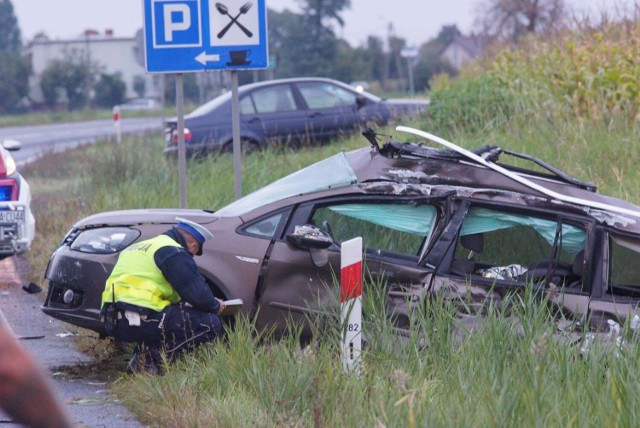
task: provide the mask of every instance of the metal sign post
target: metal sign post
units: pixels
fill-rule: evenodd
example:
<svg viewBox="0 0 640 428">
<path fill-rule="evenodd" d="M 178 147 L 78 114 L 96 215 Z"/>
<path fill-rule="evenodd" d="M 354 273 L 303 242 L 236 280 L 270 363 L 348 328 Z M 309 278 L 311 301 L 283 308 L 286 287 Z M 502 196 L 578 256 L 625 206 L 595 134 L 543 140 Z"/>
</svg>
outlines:
<svg viewBox="0 0 640 428">
<path fill-rule="evenodd" d="M 267 69 L 269 62 L 266 19 L 266 0 L 142 0 L 143 5 L 144 27 L 145 67 L 148 73 L 170 73 L 201 72 L 209 70 L 230 70 L 235 81 L 235 108 L 233 128 L 234 163 L 236 186 L 236 198 L 241 197 L 241 152 L 239 136 L 240 131 L 238 111 L 237 86 L 237 71 L 242 70 Z M 182 79 L 181 73 L 176 79 L 176 99 L 178 114 L 178 157 L 180 181 L 180 205 L 186 207 L 186 166 L 184 140 L 184 123 Z"/>
<path fill-rule="evenodd" d="M 182 74 L 176 74 L 176 100 L 177 120 L 178 142 L 178 160 L 179 180 L 180 208 L 187 208 L 186 166 L 186 155 L 184 135 L 184 127 L 183 76 Z"/>
<path fill-rule="evenodd" d="M 407 60 L 408 75 L 410 96 L 413 97 L 415 94 L 414 84 L 413 71 L 414 64 L 419 52 L 416 48 L 410 48 L 406 47 L 401 50 L 401 56 Z"/>
<path fill-rule="evenodd" d="M 232 121 L 233 143 L 234 178 L 235 184 L 235 198 L 238 199 L 242 196 L 242 182 L 241 159 L 241 145 L 240 136 L 239 113 L 238 86 L 238 76 L 236 71 L 231 71 L 232 99 Z"/>
</svg>

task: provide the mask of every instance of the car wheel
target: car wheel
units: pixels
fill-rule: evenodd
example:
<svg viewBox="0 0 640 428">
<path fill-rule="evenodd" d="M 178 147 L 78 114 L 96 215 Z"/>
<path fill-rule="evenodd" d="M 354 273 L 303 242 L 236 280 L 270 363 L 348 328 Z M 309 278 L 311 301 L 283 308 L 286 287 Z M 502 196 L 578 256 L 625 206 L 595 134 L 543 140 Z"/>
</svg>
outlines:
<svg viewBox="0 0 640 428">
<path fill-rule="evenodd" d="M 260 150 L 261 148 L 260 144 L 257 141 L 248 139 L 241 139 L 241 149 L 243 154 L 252 153 Z M 225 143 L 222 150 L 223 153 L 233 153 L 233 141 L 228 141 L 230 142 Z"/>
</svg>

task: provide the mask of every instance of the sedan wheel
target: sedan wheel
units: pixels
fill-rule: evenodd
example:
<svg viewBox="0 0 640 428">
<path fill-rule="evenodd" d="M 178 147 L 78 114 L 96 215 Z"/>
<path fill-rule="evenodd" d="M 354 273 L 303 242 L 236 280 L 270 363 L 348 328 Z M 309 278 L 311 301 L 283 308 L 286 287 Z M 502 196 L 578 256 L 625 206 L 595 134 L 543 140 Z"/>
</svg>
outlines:
<svg viewBox="0 0 640 428">
<path fill-rule="evenodd" d="M 241 149 L 243 154 L 252 153 L 261 150 L 261 147 L 259 143 L 253 140 L 245 139 L 241 139 Z M 233 153 L 233 142 L 229 140 L 223 147 L 222 152 L 225 153 Z"/>
</svg>

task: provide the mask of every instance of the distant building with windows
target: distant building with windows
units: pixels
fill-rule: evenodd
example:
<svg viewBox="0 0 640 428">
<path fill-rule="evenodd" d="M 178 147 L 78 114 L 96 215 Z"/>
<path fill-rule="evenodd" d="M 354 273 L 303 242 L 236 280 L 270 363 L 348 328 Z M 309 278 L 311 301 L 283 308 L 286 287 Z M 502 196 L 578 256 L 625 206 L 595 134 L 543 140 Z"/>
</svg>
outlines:
<svg viewBox="0 0 640 428">
<path fill-rule="evenodd" d="M 30 89 L 29 94 L 32 101 L 37 104 L 44 101 L 40 83 L 42 74 L 54 60 L 62 60 L 70 54 L 83 55 L 91 62 L 99 65 L 102 72 L 109 74 L 118 74 L 126 85 L 126 98 L 134 98 L 139 96 L 134 90 L 134 80 L 143 79 L 145 83 L 145 97 L 160 98 L 162 91 L 162 75 L 146 73 L 144 66 L 144 51 L 142 30 L 138 31 L 134 37 L 116 37 L 112 30 L 107 29 L 103 34 L 93 30 L 86 30 L 82 35 L 75 39 L 65 40 L 51 40 L 45 36 L 37 37 L 28 44 L 25 53 L 32 66 L 33 73 L 29 81 Z"/>
<path fill-rule="evenodd" d="M 460 70 L 464 64 L 481 56 L 484 52 L 487 42 L 487 38 L 482 36 L 474 35 L 469 36 L 457 35 L 441 53 L 441 58 L 450 63 L 456 70 Z"/>
</svg>

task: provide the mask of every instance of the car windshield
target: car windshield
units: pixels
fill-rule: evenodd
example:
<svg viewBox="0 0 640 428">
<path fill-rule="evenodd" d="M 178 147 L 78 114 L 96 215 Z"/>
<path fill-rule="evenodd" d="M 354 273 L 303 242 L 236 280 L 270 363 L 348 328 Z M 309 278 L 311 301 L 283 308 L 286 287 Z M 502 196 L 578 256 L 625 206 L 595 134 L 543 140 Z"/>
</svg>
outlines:
<svg viewBox="0 0 640 428">
<path fill-rule="evenodd" d="M 208 113 L 215 109 L 221 105 L 227 102 L 231 99 L 231 92 L 229 91 L 217 97 L 197 108 L 185 117 L 194 117 L 203 115 Z"/>
<path fill-rule="evenodd" d="M 217 211 L 217 215 L 225 217 L 241 215 L 251 210 L 269 203 L 298 195 L 305 194 L 329 188 L 348 185 L 357 181 L 356 175 L 346 158 L 343 152 L 311 165 L 255 191 Z"/>
</svg>

